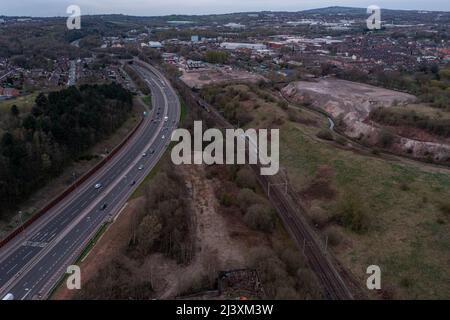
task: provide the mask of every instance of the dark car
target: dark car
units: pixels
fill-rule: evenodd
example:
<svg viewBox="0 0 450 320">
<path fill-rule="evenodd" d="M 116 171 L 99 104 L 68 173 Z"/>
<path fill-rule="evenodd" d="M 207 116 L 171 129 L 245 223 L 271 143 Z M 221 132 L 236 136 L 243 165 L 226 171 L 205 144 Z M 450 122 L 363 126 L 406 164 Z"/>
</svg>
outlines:
<svg viewBox="0 0 450 320">
<path fill-rule="evenodd" d="M 105 203 L 101 206 L 100 210 L 101 208 L 102 211 L 106 209 L 108 205 Z"/>
</svg>

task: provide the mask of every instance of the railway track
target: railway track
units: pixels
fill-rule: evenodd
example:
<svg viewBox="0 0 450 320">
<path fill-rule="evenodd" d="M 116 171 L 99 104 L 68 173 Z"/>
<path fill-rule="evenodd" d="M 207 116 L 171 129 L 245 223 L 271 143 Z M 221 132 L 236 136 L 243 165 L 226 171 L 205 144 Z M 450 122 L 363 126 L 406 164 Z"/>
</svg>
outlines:
<svg viewBox="0 0 450 320">
<path fill-rule="evenodd" d="M 349 300 L 366 298 L 359 285 L 349 273 L 341 267 L 335 258 L 328 252 L 324 248 L 322 243 L 315 232 L 309 225 L 304 216 L 305 211 L 294 190 L 289 186 L 283 186 L 279 176 L 264 176 L 260 175 L 260 169 L 259 165 L 249 165 L 257 176 L 259 182 L 265 192 L 269 195 L 269 199 L 279 215 L 286 229 L 294 240 L 298 248 L 304 255 L 310 268 L 316 275 L 325 298 L 332 300 Z M 197 101 L 198 105 L 208 112 L 209 115 L 213 117 L 218 124 L 224 128 L 234 128 L 215 108 L 209 105 L 205 108 L 206 102 L 200 98 L 195 93 L 191 93 L 193 98 Z M 339 270 L 335 267 L 339 265 Z"/>
<path fill-rule="evenodd" d="M 316 275 L 319 281 L 326 299 L 337 300 L 349 300 L 354 299 L 354 296 L 339 273 L 334 267 L 330 260 L 321 243 L 302 216 L 298 208 L 289 197 L 289 190 L 287 194 L 280 185 L 280 181 L 273 181 L 274 177 L 259 175 L 259 165 L 251 166 L 257 175 L 261 185 L 269 195 L 269 199 L 277 211 L 286 228 L 295 241 L 298 247 L 306 258 L 309 265 Z M 267 191 L 270 187 L 270 193 Z"/>
</svg>

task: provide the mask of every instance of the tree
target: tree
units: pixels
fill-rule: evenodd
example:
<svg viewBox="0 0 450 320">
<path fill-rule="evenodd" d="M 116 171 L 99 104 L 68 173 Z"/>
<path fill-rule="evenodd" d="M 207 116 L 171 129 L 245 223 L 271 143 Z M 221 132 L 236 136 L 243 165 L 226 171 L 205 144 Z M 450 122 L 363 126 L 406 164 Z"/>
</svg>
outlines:
<svg viewBox="0 0 450 320">
<path fill-rule="evenodd" d="M 12 115 L 15 117 L 17 117 L 20 113 L 19 109 L 18 109 L 17 105 L 13 104 L 11 107 L 11 111 L 10 109 Z"/>
<path fill-rule="evenodd" d="M 205 53 L 205 61 L 215 64 L 224 64 L 228 62 L 228 53 L 223 51 L 217 50 L 210 50 Z"/>
<path fill-rule="evenodd" d="M 245 188 L 240 190 L 238 195 L 237 198 L 239 207 L 245 212 L 246 212 L 249 207 L 255 204 L 262 204 L 260 203 L 266 204 L 268 203 L 266 199 L 261 196 L 257 194 L 252 190 L 247 188 Z"/>
<path fill-rule="evenodd" d="M 48 104 L 48 100 L 46 95 L 45 94 L 41 92 L 36 98 L 35 102 L 38 107 L 45 108 Z"/>
<path fill-rule="evenodd" d="M 250 206 L 247 211 L 244 217 L 245 223 L 252 229 L 266 232 L 270 232 L 274 229 L 275 225 L 274 215 L 273 214 L 272 209 L 268 206 L 261 204 L 255 204 Z"/>
<path fill-rule="evenodd" d="M 338 214 L 338 220 L 346 227 L 353 231 L 358 233 L 362 233 L 368 230 L 369 226 L 368 215 L 367 217 L 366 211 L 362 202 L 359 198 L 354 195 L 345 195 L 338 204 L 337 212 Z"/>
<path fill-rule="evenodd" d="M 236 181 L 237 185 L 242 188 L 247 188 L 255 190 L 257 188 L 258 184 L 255 175 L 251 169 L 247 167 L 243 167 L 237 172 Z"/>
<path fill-rule="evenodd" d="M 319 131 L 316 136 L 321 139 L 331 141 L 333 140 L 333 135 L 331 131 L 332 130 L 327 129 L 323 129 Z"/>
<path fill-rule="evenodd" d="M 153 214 L 149 214 L 144 217 L 138 228 L 137 234 L 138 244 L 140 251 L 144 254 L 146 253 L 153 247 L 155 240 L 159 238 L 162 227 L 160 222 L 157 216 Z"/>
<path fill-rule="evenodd" d="M 390 132 L 386 130 L 382 130 L 379 137 L 379 140 L 381 144 L 384 148 L 389 148 L 392 144 L 394 141 L 394 136 Z"/>
</svg>

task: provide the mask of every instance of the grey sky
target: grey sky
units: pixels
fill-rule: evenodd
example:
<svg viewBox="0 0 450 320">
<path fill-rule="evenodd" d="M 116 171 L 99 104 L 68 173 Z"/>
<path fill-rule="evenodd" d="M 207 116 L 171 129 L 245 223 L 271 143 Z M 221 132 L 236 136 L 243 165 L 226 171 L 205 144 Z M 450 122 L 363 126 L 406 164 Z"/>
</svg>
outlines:
<svg viewBox="0 0 450 320">
<path fill-rule="evenodd" d="M 198 14 L 269 10 L 276 11 L 293 11 L 330 6 L 343 6 L 366 7 L 372 4 L 376 4 L 383 8 L 398 9 L 413 9 L 450 11 L 450 0 L 444 0 L 320 0 L 13 0 L 0 0 L 0 15 L 52 16 L 65 16 L 66 7 L 71 4 L 76 4 L 80 6 L 83 14 L 118 13 L 133 15 L 152 16 L 172 14 Z"/>
</svg>

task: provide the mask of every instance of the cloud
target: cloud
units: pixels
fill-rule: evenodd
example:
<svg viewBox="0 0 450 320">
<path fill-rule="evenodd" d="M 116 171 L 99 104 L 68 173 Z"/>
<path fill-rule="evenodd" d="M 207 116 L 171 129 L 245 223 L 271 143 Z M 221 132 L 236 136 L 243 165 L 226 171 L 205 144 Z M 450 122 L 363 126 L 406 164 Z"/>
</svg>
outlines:
<svg viewBox="0 0 450 320">
<path fill-rule="evenodd" d="M 80 6 L 83 14 L 119 13 L 132 15 L 151 16 L 174 14 L 195 14 L 222 13 L 246 11 L 260 11 L 265 10 L 280 11 L 284 10 L 293 11 L 330 6 L 343 6 L 366 7 L 374 3 L 383 8 L 404 9 L 445 10 L 450 10 L 450 0 L 430 0 L 426 2 L 417 0 L 224 0 L 163 0 L 45 0 L 0 0 L 1 14 L 12 15 L 41 16 L 65 16 L 66 8 L 73 3 Z"/>
</svg>

